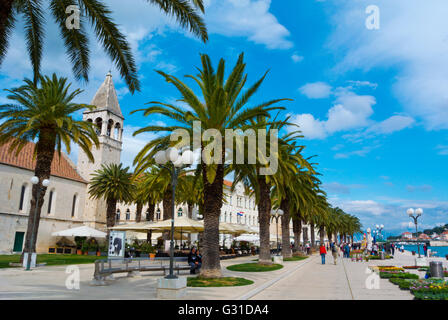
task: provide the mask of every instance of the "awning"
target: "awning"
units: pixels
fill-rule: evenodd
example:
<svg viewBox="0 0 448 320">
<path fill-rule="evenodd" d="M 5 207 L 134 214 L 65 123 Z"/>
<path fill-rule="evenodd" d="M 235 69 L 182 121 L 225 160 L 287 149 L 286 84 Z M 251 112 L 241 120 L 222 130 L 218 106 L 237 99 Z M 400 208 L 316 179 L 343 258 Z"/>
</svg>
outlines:
<svg viewBox="0 0 448 320">
<path fill-rule="evenodd" d="M 107 235 L 107 233 L 91 228 L 87 226 L 80 226 L 82 227 L 78 227 L 70 229 L 54 232 L 53 231 L 52 236 L 73 237 L 79 236 L 80 237 L 88 237 L 101 238 L 105 238 Z"/>
</svg>

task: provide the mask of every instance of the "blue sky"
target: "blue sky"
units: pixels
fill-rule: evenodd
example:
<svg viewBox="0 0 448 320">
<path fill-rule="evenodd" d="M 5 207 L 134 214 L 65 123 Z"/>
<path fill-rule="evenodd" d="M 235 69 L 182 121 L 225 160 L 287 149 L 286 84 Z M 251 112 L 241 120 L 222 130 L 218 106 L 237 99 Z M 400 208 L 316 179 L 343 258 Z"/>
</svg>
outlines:
<svg viewBox="0 0 448 320">
<path fill-rule="evenodd" d="M 383 223 L 387 232 L 395 233 L 408 230 L 409 220 L 405 214 L 407 207 L 421 207 L 425 210 L 421 221 L 423 228 L 448 223 L 447 170 L 445 166 L 448 159 L 448 26 L 448 4 L 442 0 L 431 0 L 431 6 L 417 0 L 339 0 L 335 1 L 257 0 L 207 0 L 206 19 L 211 39 L 206 45 L 187 34 L 143 0 L 120 1 L 110 0 L 114 16 L 130 41 L 138 63 L 142 85 L 142 92 L 130 95 L 111 63 L 93 39 L 91 82 L 75 84 L 85 90 L 80 100 L 88 103 L 111 68 L 125 120 L 123 163 L 130 165 L 134 156 L 152 135 L 132 137 L 132 132 L 138 127 L 164 120 L 156 116 L 146 119 L 128 113 L 151 100 L 175 101 L 178 96 L 153 70 L 159 69 L 177 76 L 194 73 L 199 63 L 199 53 L 207 53 L 216 61 L 223 56 L 230 69 L 240 52 L 245 52 L 249 82 L 253 83 L 269 69 L 269 74 L 254 103 L 274 98 L 293 98 L 293 102 L 285 104 L 292 120 L 300 126 L 305 136 L 306 155 L 316 155 L 325 188 L 332 203 L 359 217 L 365 227 Z M 0 70 L 0 89 L 19 85 L 24 76 L 32 76 L 20 27 L 12 38 L 9 53 Z M 73 78 L 55 25 L 48 23 L 43 68 L 45 73 L 56 73 Z M 376 4 L 380 10 L 380 30 L 366 29 L 366 6 Z M 0 104 L 6 101 L 4 93 L 0 93 Z M 76 161 L 76 151 L 70 156 Z"/>
</svg>

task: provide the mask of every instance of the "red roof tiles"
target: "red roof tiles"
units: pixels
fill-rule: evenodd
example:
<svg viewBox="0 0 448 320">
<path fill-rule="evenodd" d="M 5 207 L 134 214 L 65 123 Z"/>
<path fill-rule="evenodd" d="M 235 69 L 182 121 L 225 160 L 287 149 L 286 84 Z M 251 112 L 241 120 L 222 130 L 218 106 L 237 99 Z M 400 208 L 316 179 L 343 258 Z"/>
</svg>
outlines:
<svg viewBox="0 0 448 320">
<path fill-rule="evenodd" d="M 0 163 L 34 171 L 36 163 L 36 159 L 33 159 L 33 155 L 35 144 L 30 141 L 21 151 L 16 157 L 16 151 L 12 152 L 9 151 L 10 143 L 5 144 L 0 147 Z M 56 151 L 55 152 L 51 167 L 51 175 L 55 176 L 80 182 L 87 183 L 77 172 L 73 165 L 70 162 L 65 154 L 61 152 L 61 159 Z"/>
</svg>

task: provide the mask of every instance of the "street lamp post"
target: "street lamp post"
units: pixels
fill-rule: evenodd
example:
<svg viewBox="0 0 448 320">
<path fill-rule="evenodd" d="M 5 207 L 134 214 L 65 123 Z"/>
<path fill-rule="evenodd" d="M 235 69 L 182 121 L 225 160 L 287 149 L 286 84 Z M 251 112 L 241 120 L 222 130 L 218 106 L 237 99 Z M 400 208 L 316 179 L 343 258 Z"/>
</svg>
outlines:
<svg viewBox="0 0 448 320">
<path fill-rule="evenodd" d="M 418 240 L 418 219 L 423 213 L 423 209 L 419 208 L 415 210 L 413 208 L 409 208 L 407 211 L 408 216 L 413 219 L 415 226 L 416 234 L 417 238 L 418 256 L 420 259 L 421 257 L 420 252 L 420 248 Z"/>
<path fill-rule="evenodd" d="M 175 148 L 170 148 L 164 151 L 159 151 L 155 154 L 154 158 L 156 163 L 165 168 L 171 171 L 172 198 L 171 201 L 172 210 L 171 227 L 170 254 L 170 270 L 169 274 L 164 278 L 169 279 L 177 279 L 177 277 L 174 273 L 174 242 L 175 202 L 175 194 L 177 183 L 177 178 L 180 171 L 183 167 L 193 164 L 193 152 L 189 150 L 184 151 L 182 155 L 179 154 L 179 150 Z M 167 162 L 171 162 L 172 165 L 168 165 L 164 166 Z"/>
<path fill-rule="evenodd" d="M 33 249 L 32 246 L 34 242 L 35 236 L 35 232 L 37 215 L 39 203 L 39 201 L 43 187 L 47 188 L 50 183 L 49 179 L 44 179 L 42 182 L 42 187 L 38 185 L 38 189 L 36 203 L 33 218 L 33 224 L 32 226 L 30 242 L 28 246 L 28 250 L 29 250 L 27 258 L 26 269 L 27 271 L 30 270 L 31 262 L 31 258 L 33 253 Z M 30 180 L 33 185 L 37 185 L 38 184 L 40 180 L 37 176 L 33 176 Z"/>
<path fill-rule="evenodd" d="M 276 221 L 277 240 L 277 254 L 275 255 L 279 256 L 280 248 L 279 242 L 278 229 L 278 220 L 282 215 L 283 217 L 283 210 L 279 209 L 275 211 L 271 211 L 271 215 Z"/>
</svg>

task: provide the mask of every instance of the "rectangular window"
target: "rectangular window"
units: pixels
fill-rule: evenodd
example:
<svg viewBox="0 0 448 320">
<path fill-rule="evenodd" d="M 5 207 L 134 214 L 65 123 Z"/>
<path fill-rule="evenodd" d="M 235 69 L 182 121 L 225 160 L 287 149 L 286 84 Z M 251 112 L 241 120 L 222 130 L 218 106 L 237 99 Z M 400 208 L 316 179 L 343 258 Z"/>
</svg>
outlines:
<svg viewBox="0 0 448 320">
<path fill-rule="evenodd" d="M 49 196 L 48 208 L 47 213 L 49 214 L 51 213 L 51 209 L 53 196 L 53 191 L 50 191 Z"/>
<path fill-rule="evenodd" d="M 21 192 L 19 206 L 19 210 L 23 210 L 24 199 L 25 195 L 26 187 L 24 184 L 21 189 Z"/>
<path fill-rule="evenodd" d="M 75 194 L 73 197 L 72 207 L 71 216 L 73 217 L 75 216 L 75 212 L 76 206 L 77 197 Z"/>
</svg>

